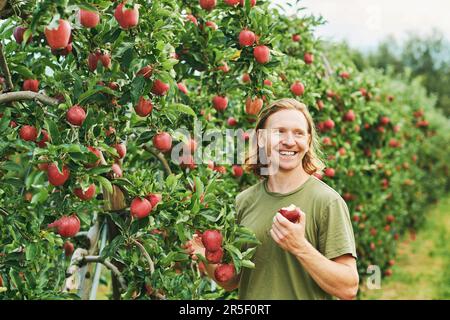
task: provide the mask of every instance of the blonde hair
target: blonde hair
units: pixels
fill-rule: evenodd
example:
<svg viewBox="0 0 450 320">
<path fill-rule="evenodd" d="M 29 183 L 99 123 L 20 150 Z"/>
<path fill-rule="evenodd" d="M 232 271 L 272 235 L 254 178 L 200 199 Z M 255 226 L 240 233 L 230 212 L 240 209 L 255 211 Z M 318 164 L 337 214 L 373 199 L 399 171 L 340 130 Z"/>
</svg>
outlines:
<svg viewBox="0 0 450 320">
<path fill-rule="evenodd" d="M 258 130 L 264 129 L 268 118 L 277 112 L 283 110 L 296 110 L 302 112 L 306 119 L 308 124 L 309 142 L 309 148 L 302 161 L 303 169 L 310 175 L 323 170 L 325 166 L 323 161 L 320 156 L 321 155 L 320 144 L 312 117 L 306 105 L 292 98 L 284 98 L 273 102 L 267 107 L 262 109 L 258 115 L 258 117 L 255 128 L 256 138 L 258 140 Z M 258 150 L 256 152 L 252 152 L 246 157 L 245 166 L 246 170 L 253 171 L 256 175 L 260 177 L 262 176 L 260 172 L 262 167 L 267 167 L 267 165 L 261 163 Z M 259 148 L 257 140 L 256 142 L 256 148 Z M 256 161 L 250 161 L 255 159 L 256 156 Z"/>
</svg>

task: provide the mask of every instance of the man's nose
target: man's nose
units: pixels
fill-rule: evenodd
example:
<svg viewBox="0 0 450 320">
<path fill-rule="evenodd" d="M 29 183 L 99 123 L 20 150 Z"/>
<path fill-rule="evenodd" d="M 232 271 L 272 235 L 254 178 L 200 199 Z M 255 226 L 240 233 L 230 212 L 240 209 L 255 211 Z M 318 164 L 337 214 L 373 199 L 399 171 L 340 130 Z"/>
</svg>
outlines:
<svg viewBox="0 0 450 320">
<path fill-rule="evenodd" d="M 295 144 L 295 140 L 292 133 L 291 132 L 287 132 L 283 137 L 282 141 L 281 142 L 286 145 L 288 145 L 290 146 Z"/>
</svg>

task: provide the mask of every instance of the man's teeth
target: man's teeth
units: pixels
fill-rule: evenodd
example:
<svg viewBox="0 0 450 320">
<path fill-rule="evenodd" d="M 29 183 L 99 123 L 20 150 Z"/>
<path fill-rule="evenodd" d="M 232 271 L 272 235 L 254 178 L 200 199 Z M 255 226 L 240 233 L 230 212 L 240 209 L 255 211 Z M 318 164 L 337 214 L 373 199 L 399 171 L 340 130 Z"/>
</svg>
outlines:
<svg viewBox="0 0 450 320">
<path fill-rule="evenodd" d="M 280 154 L 283 155 L 292 156 L 296 154 L 298 152 L 290 151 L 280 151 Z"/>
</svg>

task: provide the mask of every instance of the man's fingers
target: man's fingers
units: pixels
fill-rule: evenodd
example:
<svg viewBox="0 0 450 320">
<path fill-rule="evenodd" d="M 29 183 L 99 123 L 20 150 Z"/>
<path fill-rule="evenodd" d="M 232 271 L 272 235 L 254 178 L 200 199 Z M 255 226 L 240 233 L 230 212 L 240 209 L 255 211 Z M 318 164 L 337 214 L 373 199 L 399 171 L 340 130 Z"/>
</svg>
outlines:
<svg viewBox="0 0 450 320">
<path fill-rule="evenodd" d="M 270 228 L 270 233 L 275 242 L 279 243 L 278 242 L 280 241 L 278 237 L 272 228 L 271 230 Z"/>
<path fill-rule="evenodd" d="M 291 222 L 282 215 L 281 214 L 277 212 L 277 213 L 274 218 L 274 220 L 276 220 L 280 225 L 284 227 L 288 227 Z"/>
<path fill-rule="evenodd" d="M 282 229 L 279 225 L 280 224 L 274 223 L 272 226 L 272 228 L 278 236 L 281 239 L 285 237 L 286 236 L 286 232 L 283 230 Z"/>
</svg>

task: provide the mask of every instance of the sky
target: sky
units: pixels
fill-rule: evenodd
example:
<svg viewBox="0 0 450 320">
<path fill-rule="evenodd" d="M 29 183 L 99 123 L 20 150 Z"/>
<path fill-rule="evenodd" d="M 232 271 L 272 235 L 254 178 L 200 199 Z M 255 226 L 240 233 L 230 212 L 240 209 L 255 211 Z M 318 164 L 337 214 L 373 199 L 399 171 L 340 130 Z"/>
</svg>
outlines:
<svg viewBox="0 0 450 320">
<path fill-rule="evenodd" d="M 375 47 L 383 39 L 390 35 L 399 40 L 403 39 L 408 32 L 423 35 L 430 34 L 435 27 L 439 30 L 450 40 L 450 0 L 430 0 L 426 1 L 420 0 L 301 0 L 299 6 L 308 8 L 304 12 L 323 16 L 328 24 L 317 28 L 316 35 L 322 38 L 340 41 L 345 40 L 353 47 L 365 50 L 369 50 Z M 275 4 L 285 5 L 287 3 L 295 4 L 295 0 L 271 0 Z M 293 12 L 291 8 L 287 12 Z"/>
</svg>

